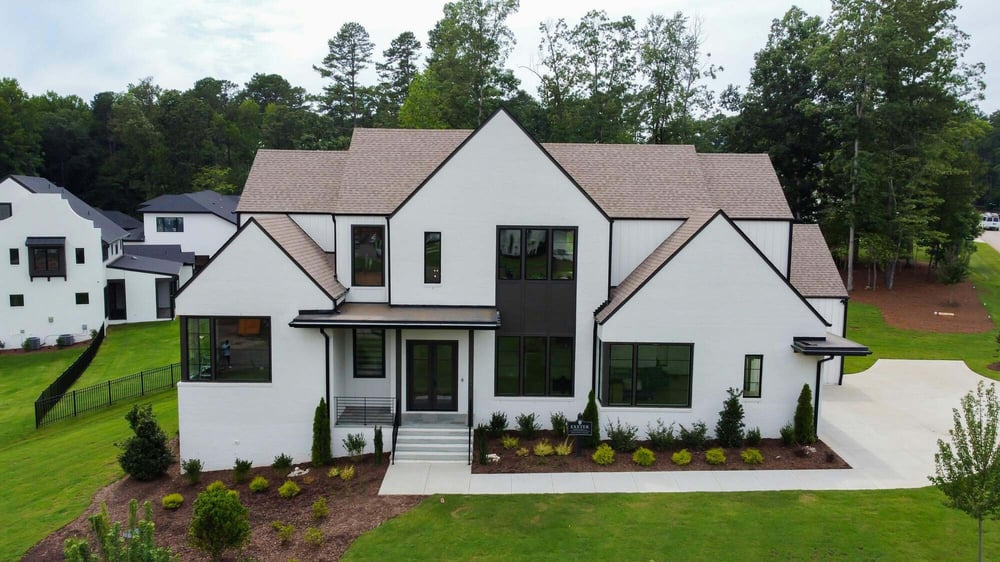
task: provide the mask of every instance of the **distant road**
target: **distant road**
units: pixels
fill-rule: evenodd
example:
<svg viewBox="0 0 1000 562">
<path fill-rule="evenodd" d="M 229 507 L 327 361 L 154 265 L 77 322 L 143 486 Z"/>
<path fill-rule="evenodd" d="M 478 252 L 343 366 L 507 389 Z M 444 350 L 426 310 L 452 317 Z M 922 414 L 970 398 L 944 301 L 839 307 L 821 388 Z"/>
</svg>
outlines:
<svg viewBox="0 0 1000 562">
<path fill-rule="evenodd" d="M 1000 231 L 984 231 L 978 240 L 985 242 L 992 246 L 996 251 L 1000 252 Z"/>
</svg>

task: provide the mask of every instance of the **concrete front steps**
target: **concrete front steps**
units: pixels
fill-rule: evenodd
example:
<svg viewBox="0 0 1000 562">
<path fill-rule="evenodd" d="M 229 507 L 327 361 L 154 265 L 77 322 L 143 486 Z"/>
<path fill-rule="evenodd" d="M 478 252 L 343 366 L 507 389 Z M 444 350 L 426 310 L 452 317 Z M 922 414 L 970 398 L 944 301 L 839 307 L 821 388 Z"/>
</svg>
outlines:
<svg viewBox="0 0 1000 562">
<path fill-rule="evenodd" d="M 469 433 L 467 427 L 455 425 L 404 425 L 399 428 L 397 437 L 395 462 L 451 462 L 467 464 L 469 457 Z"/>
</svg>

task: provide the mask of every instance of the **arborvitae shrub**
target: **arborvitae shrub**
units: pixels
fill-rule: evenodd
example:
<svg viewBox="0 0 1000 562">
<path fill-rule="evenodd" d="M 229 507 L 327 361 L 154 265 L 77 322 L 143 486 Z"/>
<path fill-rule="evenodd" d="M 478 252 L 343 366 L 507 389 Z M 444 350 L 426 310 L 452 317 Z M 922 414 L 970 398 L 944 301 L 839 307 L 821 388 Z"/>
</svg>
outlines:
<svg viewBox="0 0 1000 562">
<path fill-rule="evenodd" d="M 317 407 L 314 413 L 313 432 L 313 438 L 311 452 L 311 461 L 314 466 L 329 465 L 332 459 L 331 446 L 332 441 L 329 414 L 325 398 L 321 398 Z"/>
<path fill-rule="evenodd" d="M 374 456 L 376 465 L 381 465 L 384 457 L 384 446 L 382 430 L 381 426 L 376 426 L 374 434 Z"/>
<path fill-rule="evenodd" d="M 591 390 L 588 396 L 588 402 L 582 415 L 582 420 L 592 422 L 592 433 L 591 438 L 584 443 L 587 446 L 596 448 L 601 442 L 600 434 L 599 415 L 593 390 Z"/>
<path fill-rule="evenodd" d="M 742 446 L 744 438 L 744 410 L 740 399 L 742 392 L 735 388 L 729 388 L 727 392 L 729 396 L 724 402 L 723 408 L 719 413 L 719 419 L 716 426 L 716 437 L 722 447 L 733 448 Z"/>
<path fill-rule="evenodd" d="M 804 384 L 799 396 L 794 418 L 795 439 L 798 444 L 810 444 L 815 442 L 815 435 L 813 423 L 814 413 L 812 399 L 812 394 L 808 384 Z"/>
<path fill-rule="evenodd" d="M 488 446 L 488 436 L 489 428 L 485 425 L 480 424 L 475 431 L 474 436 L 476 447 L 478 464 L 482 465 L 487 464 Z"/>
</svg>

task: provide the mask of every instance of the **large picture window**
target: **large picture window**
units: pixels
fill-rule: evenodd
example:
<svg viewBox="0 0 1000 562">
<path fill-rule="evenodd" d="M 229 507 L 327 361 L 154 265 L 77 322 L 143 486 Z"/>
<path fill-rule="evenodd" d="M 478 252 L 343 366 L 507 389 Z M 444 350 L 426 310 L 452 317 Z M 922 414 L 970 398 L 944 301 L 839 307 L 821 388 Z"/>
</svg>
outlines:
<svg viewBox="0 0 1000 562">
<path fill-rule="evenodd" d="M 441 250 L 442 248 L 440 232 L 424 232 L 424 268 L 425 272 L 424 277 L 424 283 L 433 284 L 437 284 L 441 283 Z"/>
<path fill-rule="evenodd" d="M 64 251 L 64 247 L 60 246 L 36 246 L 30 248 L 30 277 L 65 277 L 66 273 Z"/>
<path fill-rule="evenodd" d="M 226 382 L 269 382 L 271 378 L 271 334 L 270 317 L 183 317 L 181 325 L 182 333 L 182 374 L 185 381 Z"/>
<path fill-rule="evenodd" d="M 690 407 L 691 403 L 693 345 L 689 344 L 676 344 L 613 343 L 604 345 L 603 355 L 604 359 L 601 393 L 602 403 L 607 406 L 665 407 Z"/>
<path fill-rule="evenodd" d="M 156 217 L 156 232 L 184 232 L 184 217 Z"/>
<path fill-rule="evenodd" d="M 522 336 L 497 336 L 495 376 L 495 395 L 500 396 L 573 396 L 574 361 L 574 337 Z"/>
<path fill-rule="evenodd" d="M 535 281 L 540 280 L 573 280 L 575 276 L 576 254 L 576 230 L 568 228 L 500 228 L 498 234 L 498 265 L 497 278 L 501 280 L 518 280 L 522 279 Z"/>
<path fill-rule="evenodd" d="M 379 329 L 355 329 L 354 334 L 354 378 L 382 378 L 386 377 L 385 368 L 385 330 Z"/>
<path fill-rule="evenodd" d="M 384 227 L 377 226 L 354 225 L 352 229 L 352 284 L 356 286 L 368 286 L 377 287 L 384 286 Z"/>
<path fill-rule="evenodd" d="M 761 398 L 762 368 L 762 355 L 745 355 L 744 376 L 743 397 L 748 398 Z"/>
</svg>

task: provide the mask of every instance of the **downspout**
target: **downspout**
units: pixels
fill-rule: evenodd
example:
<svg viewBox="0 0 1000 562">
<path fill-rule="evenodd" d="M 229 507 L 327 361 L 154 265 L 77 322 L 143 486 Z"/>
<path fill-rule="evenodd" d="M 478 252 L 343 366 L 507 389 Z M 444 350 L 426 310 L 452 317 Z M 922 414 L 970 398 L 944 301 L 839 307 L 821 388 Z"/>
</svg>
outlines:
<svg viewBox="0 0 1000 562">
<path fill-rule="evenodd" d="M 849 297 L 841 300 L 843 307 L 843 314 L 841 336 L 846 338 L 847 329 L 848 311 Z M 838 382 L 838 385 L 842 386 L 844 374 L 844 359 L 842 356 L 840 364 L 840 370 Z"/>
<path fill-rule="evenodd" d="M 818 440 L 818 422 L 820 399 L 821 372 L 823 363 L 832 360 L 836 356 L 830 355 L 818 361 L 816 368 L 816 376 L 814 394 L 814 434 Z"/>
<path fill-rule="evenodd" d="M 325 389 L 327 416 L 330 420 L 331 406 L 331 397 L 330 384 L 331 380 L 330 367 L 330 338 L 324 327 L 320 327 L 320 332 L 323 336 L 325 341 Z"/>
</svg>

